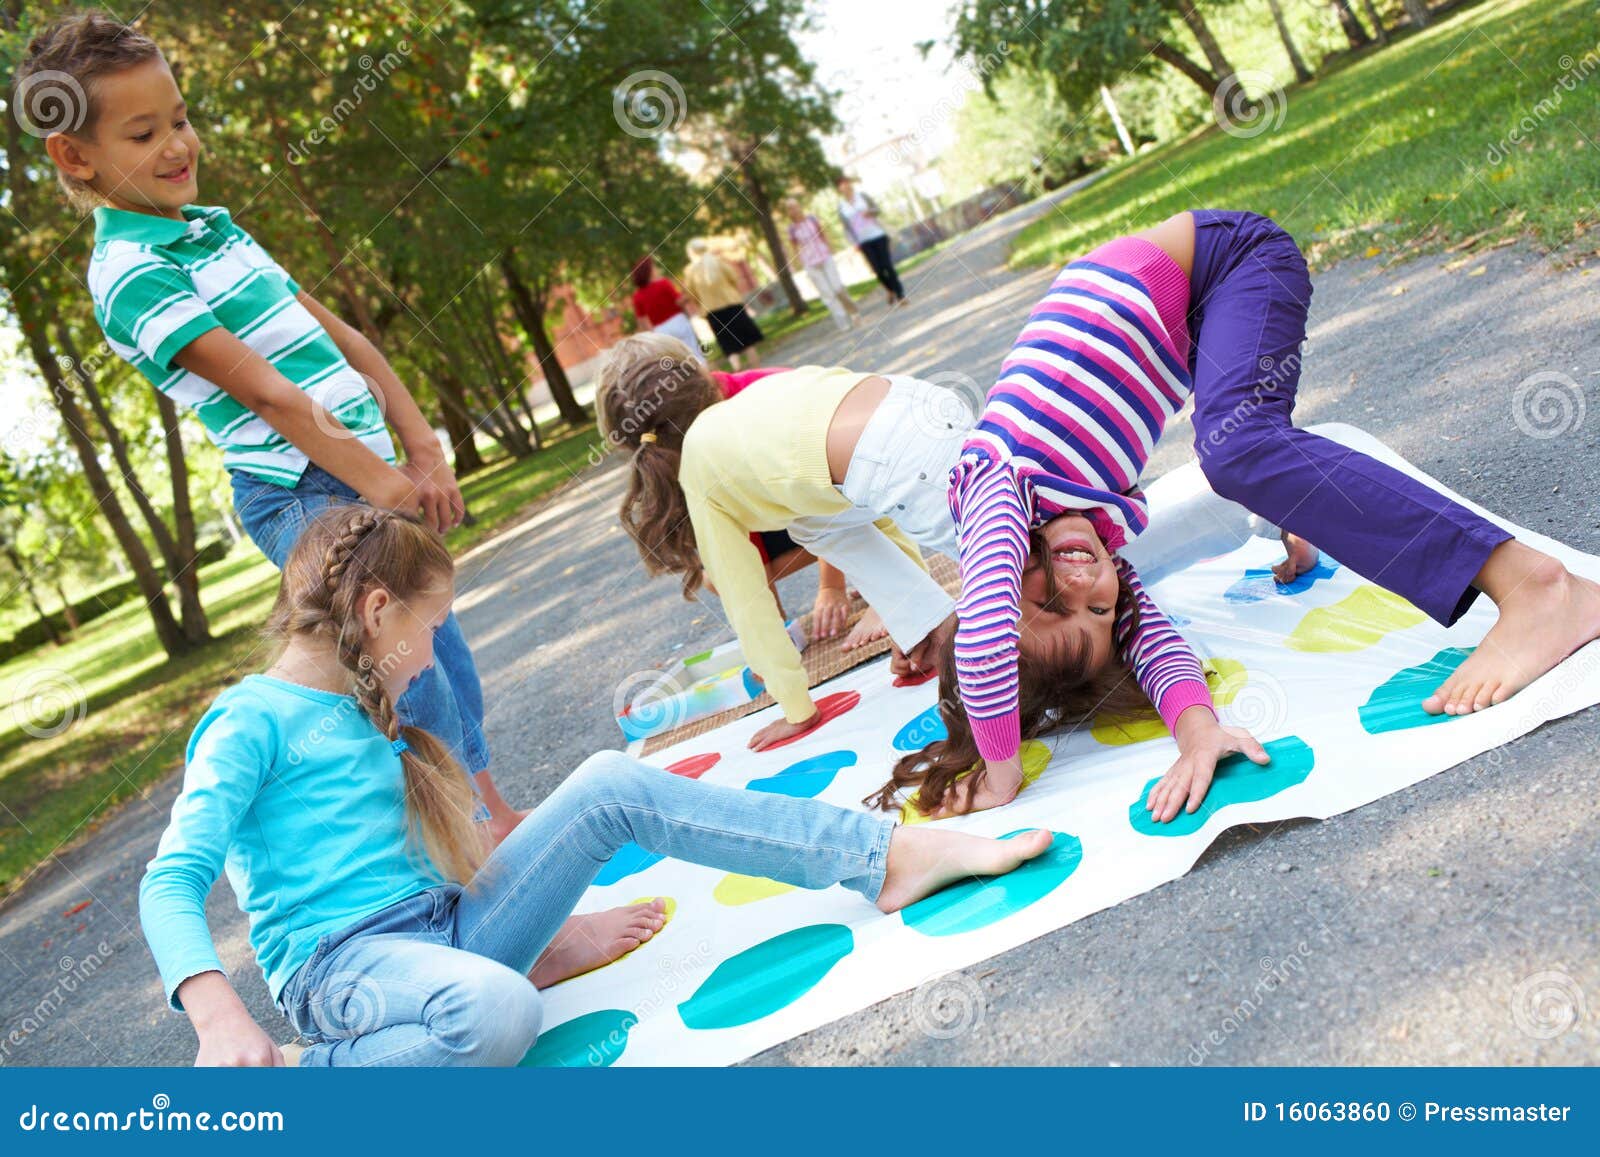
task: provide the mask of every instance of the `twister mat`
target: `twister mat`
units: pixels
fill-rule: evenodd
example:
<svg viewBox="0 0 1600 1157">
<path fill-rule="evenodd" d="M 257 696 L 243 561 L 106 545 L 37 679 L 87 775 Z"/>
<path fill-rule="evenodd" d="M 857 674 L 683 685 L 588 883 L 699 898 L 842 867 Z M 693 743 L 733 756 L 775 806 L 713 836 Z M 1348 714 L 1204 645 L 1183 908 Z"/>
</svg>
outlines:
<svg viewBox="0 0 1600 1157">
<path fill-rule="evenodd" d="M 816 893 L 667 860 L 627 847 L 604 868 L 578 910 L 592 911 L 653 896 L 668 897 L 672 920 L 657 937 L 622 961 L 546 991 L 545 1030 L 525 1065 L 728 1064 L 1183 876 L 1215 837 L 1232 825 L 1334 815 L 1382 797 L 1600 700 L 1600 643 L 1591 645 L 1505 704 L 1465 718 L 1427 716 L 1419 700 L 1480 641 L 1495 616 L 1486 598 L 1450 630 L 1328 559 L 1287 588 L 1276 585 L 1268 568 L 1283 555 L 1277 540 L 1256 536 L 1244 510 L 1213 495 L 1193 463 L 1150 486 L 1153 523 L 1129 554 L 1156 599 L 1203 658 L 1223 722 L 1249 727 L 1274 757 L 1267 768 L 1237 758 L 1222 765 L 1203 807 L 1166 825 L 1152 824 L 1143 808 L 1144 792 L 1173 762 L 1177 749 L 1160 722 L 1079 729 L 1030 743 L 1025 753 L 1029 783 L 1011 806 L 944 822 L 995 837 L 1043 826 L 1056 833 L 1052 850 L 1009 876 L 958 885 L 890 917 L 841 888 Z M 895 689 L 880 662 L 852 670 L 817 691 L 832 721 L 796 743 L 759 754 L 745 750 L 747 737 L 774 717 L 770 708 L 658 753 L 649 761 L 706 781 L 859 807 L 899 755 L 943 734 L 932 684 Z M 1387 461 L 1443 490 L 1370 436 L 1349 426 L 1321 426 L 1318 432 Z M 1514 527 L 1518 535 L 1591 577 L 1600 577 L 1600 560 Z"/>
</svg>

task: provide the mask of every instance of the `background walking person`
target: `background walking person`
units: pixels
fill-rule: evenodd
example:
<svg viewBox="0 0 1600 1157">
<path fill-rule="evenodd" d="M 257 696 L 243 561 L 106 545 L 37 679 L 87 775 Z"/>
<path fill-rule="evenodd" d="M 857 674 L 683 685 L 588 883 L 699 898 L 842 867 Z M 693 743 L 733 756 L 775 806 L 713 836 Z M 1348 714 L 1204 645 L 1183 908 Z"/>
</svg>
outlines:
<svg viewBox="0 0 1600 1157">
<path fill-rule="evenodd" d="M 815 215 L 806 213 L 797 199 L 791 197 L 785 201 L 785 210 L 790 222 L 787 228 L 788 237 L 799 261 L 806 270 L 822 302 L 829 311 L 838 330 L 843 331 L 852 327 L 859 311 L 844 284 L 833 258 L 831 243 L 821 223 Z"/>
<path fill-rule="evenodd" d="M 635 287 L 630 303 L 642 330 L 653 330 L 682 341 L 703 364 L 706 360 L 688 311 L 690 302 L 670 278 L 656 275 L 653 260 L 646 255 L 636 263 L 630 275 Z"/>
<path fill-rule="evenodd" d="M 685 289 L 704 311 L 719 347 L 728 358 L 732 369 L 739 370 L 745 366 L 744 353 L 763 340 L 764 335 L 744 306 L 744 295 L 735 267 L 712 251 L 709 242 L 703 238 L 694 238 L 687 246 L 691 262 L 683 276 Z"/>
<path fill-rule="evenodd" d="M 880 223 L 878 206 L 866 193 L 856 191 L 851 178 L 840 178 L 836 185 L 840 198 L 838 213 L 847 237 L 856 245 L 886 291 L 890 305 L 905 303 L 906 295 L 891 258 L 889 236 Z"/>
</svg>

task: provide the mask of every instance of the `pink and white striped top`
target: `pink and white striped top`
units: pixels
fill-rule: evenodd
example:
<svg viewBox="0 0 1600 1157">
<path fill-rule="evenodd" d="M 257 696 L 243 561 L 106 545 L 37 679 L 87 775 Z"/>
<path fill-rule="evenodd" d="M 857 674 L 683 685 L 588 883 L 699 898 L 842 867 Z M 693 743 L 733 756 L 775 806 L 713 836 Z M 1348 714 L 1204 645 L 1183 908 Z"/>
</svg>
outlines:
<svg viewBox="0 0 1600 1157">
<path fill-rule="evenodd" d="M 954 651 L 960 692 L 979 750 L 985 761 L 1011 759 L 1020 751 L 1017 669 L 1020 581 L 1029 553 L 1029 530 L 1069 510 L 1085 514 L 1108 549 L 1115 553 L 1148 524 L 1148 510 L 1137 480 L 1165 426 L 1190 394 L 1187 277 L 1165 251 L 1141 239 L 1121 238 L 1064 268 L 1021 330 L 951 476 L 950 507 L 958 529 L 963 586 Z M 1129 564 L 1116 560 L 1141 610 L 1137 635 L 1126 611 L 1113 626 L 1117 650 L 1169 727 L 1188 706 L 1212 704 L 1200 665 L 1178 632 L 1147 596 Z"/>
<path fill-rule="evenodd" d="M 790 223 L 787 230 L 791 243 L 797 247 L 802 264 L 807 267 L 821 266 L 831 258 L 832 252 L 828 244 L 820 222 L 815 216 L 809 214 L 799 221 Z"/>
</svg>

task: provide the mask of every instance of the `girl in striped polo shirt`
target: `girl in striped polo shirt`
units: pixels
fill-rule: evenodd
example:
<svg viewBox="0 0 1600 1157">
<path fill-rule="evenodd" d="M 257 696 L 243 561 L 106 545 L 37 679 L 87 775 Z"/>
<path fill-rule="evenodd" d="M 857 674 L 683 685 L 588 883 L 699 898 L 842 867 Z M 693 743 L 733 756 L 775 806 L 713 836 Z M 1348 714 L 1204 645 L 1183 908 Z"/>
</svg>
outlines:
<svg viewBox="0 0 1600 1157">
<path fill-rule="evenodd" d="M 1292 427 L 1311 285 L 1304 258 L 1291 238 L 1273 221 L 1249 212 L 1200 210 L 1177 215 L 1154 229 L 1107 243 L 1064 269 L 1024 326 L 951 477 L 950 506 L 959 528 L 963 586 L 954 638 L 945 642 L 945 712 L 950 738 L 902 761 L 884 794 L 920 783 L 919 800 L 928 810 L 969 811 L 1005 803 L 1021 788 L 1020 739 L 1030 733 L 1095 712 L 1124 663 L 1177 738 L 1181 757 L 1145 801 L 1159 821 L 1200 806 L 1221 755 L 1240 750 L 1260 764 L 1266 755 L 1247 733 L 1219 726 L 1197 662 L 1115 553 L 1146 526 L 1148 514 L 1137 479 L 1165 425 L 1192 395 L 1196 450 L 1213 490 L 1282 527 L 1288 558 L 1276 571 L 1283 582 L 1315 565 L 1311 534 L 1349 569 L 1405 597 L 1445 626 L 1462 616 L 1481 590 L 1498 604 L 1501 618 L 1472 656 L 1422 704 L 1431 713 L 1463 714 L 1499 703 L 1600 634 L 1600 588 L 1423 483 L 1330 440 Z M 981 758 L 984 770 L 952 787 Z"/>
</svg>

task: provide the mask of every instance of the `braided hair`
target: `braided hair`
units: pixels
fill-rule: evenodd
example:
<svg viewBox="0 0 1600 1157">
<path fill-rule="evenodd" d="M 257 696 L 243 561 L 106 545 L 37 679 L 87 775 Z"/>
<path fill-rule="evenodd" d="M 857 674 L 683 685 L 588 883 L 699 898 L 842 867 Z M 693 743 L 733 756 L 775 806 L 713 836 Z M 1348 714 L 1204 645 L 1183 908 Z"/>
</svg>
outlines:
<svg viewBox="0 0 1600 1157">
<path fill-rule="evenodd" d="M 482 846 L 470 817 L 475 802 L 465 774 L 442 741 L 421 728 L 401 724 L 383 680 L 394 656 L 373 656 L 360 614 L 361 601 L 373 590 L 381 589 L 402 602 L 434 590 L 452 574 L 453 562 L 441 539 L 413 517 L 362 505 L 333 506 L 310 521 L 286 560 L 281 587 L 267 623 L 267 633 L 284 643 L 297 634 L 332 641 L 340 662 L 348 670 L 356 703 L 372 724 L 388 740 L 403 740 L 402 761 L 409 837 L 444 877 L 463 883 L 470 880 L 482 860 Z"/>
</svg>

